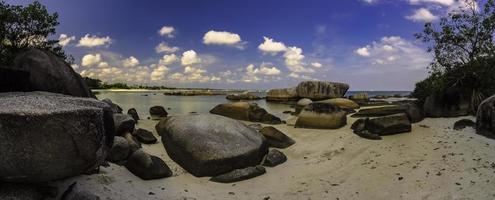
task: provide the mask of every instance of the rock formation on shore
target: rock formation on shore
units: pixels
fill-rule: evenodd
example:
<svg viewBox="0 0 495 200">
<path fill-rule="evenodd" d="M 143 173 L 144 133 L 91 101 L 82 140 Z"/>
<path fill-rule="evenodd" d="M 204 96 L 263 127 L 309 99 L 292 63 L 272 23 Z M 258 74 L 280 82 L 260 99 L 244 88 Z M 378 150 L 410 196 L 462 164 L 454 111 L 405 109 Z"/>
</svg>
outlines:
<svg viewBox="0 0 495 200">
<path fill-rule="evenodd" d="M 312 100 L 321 100 L 333 98 L 338 98 L 343 97 L 349 88 L 349 84 L 332 82 L 320 81 L 303 81 L 293 88 L 276 89 L 272 89 L 268 91 L 266 99 L 268 101 L 276 101 L 280 102 L 289 101 L 296 101 L 302 98 L 308 98 Z"/>
<path fill-rule="evenodd" d="M 258 100 L 262 99 L 262 98 L 256 95 L 251 92 L 242 92 L 244 93 L 236 94 L 230 94 L 226 96 L 226 99 L 235 101 L 236 100 Z"/>
<path fill-rule="evenodd" d="M 264 109 L 259 107 L 256 103 L 240 102 L 235 103 L 227 103 L 218 105 L 211 110 L 210 111 L 211 114 L 215 114 L 224 116 L 235 119 L 248 121 L 255 122 L 259 122 L 269 124 L 281 124 L 281 119 L 269 113 Z"/>
<path fill-rule="evenodd" d="M 495 95 L 488 98 L 481 103 L 478 108 L 477 115 L 476 123 L 477 123 L 476 127 L 477 133 L 495 139 Z"/>
<path fill-rule="evenodd" d="M 347 121 L 346 116 L 347 116 L 347 112 L 343 110 L 336 106 L 330 104 L 324 103 L 315 103 L 310 104 L 303 109 L 298 118 L 295 124 L 295 127 L 300 128 L 309 128 L 332 129 L 337 129 L 342 127 L 346 125 Z"/>
</svg>

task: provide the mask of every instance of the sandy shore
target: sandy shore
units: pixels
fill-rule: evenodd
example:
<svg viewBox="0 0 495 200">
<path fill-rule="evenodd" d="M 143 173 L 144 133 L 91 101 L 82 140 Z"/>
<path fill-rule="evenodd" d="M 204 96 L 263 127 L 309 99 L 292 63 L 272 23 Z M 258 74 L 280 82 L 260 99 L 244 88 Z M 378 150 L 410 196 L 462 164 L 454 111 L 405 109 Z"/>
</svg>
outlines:
<svg viewBox="0 0 495 200">
<path fill-rule="evenodd" d="M 174 176 L 160 180 L 142 181 L 123 167 L 112 164 L 107 168 L 102 168 L 100 174 L 79 176 L 62 182 L 61 185 L 67 185 L 75 181 L 83 188 L 92 191 L 103 199 L 258 199 L 468 199 L 495 199 L 495 141 L 475 134 L 474 128 L 467 128 L 462 131 L 456 131 L 452 129 L 454 122 L 462 118 L 438 119 L 426 119 L 419 123 L 413 125 L 413 132 L 385 137 L 380 141 L 367 140 L 354 135 L 349 127 L 355 119 L 349 118 L 347 126 L 337 130 L 296 129 L 286 125 L 275 126 L 298 142 L 289 148 L 280 150 L 288 156 L 287 162 L 274 168 L 267 168 L 266 174 L 256 178 L 232 184 L 223 184 L 211 182 L 206 178 L 197 178 L 187 173 L 169 158 L 161 143 L 142 146 L 146 151 L 163 159 L 174 172 Z M 156 134 L 154 127 L 155 121 L 144 120 L 139 122 L 139 127 L 151 130 Z"/>
</svg>

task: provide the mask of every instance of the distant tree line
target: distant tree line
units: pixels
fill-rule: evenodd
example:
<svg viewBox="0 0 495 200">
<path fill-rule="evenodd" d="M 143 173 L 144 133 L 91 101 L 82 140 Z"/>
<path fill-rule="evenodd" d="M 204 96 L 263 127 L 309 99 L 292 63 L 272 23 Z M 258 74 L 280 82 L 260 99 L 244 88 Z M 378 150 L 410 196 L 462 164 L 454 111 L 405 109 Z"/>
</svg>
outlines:
<svg viewBox="0 0 495 200">
<path fill-rule="evenodd" d="M 151 90 L 170 89 L 177 89 L 175 88 L 163 86 L 156 86 L 136 85 L 128 85 L 125 83 L 106 83 L 101 81 L 101 80 L 88 77 L 83 77 L 84 80 L 90 89 L 147 89 Z"/>
<path fill-rule="evenodd" d="M 493 0 L 487 0 L 485 4 L 478 7 L 477 1 L 473 0 L 467 0 L 467 7 L 463 9 L 452 11 L 445 17 L 440 20 L 438 29 L 433 23 L 426 23 L 422 32 L 414 35 L 417 38 L 430 45 L 427 50 L 433 53 L 434 59 L 429 68 L 429 76 L 424 80 L 417 83 L 412 95 L 417 98 L 422 102 L 430 95 L 434 93 L 446 90 L 447 88 L 456 87 L 467 89 L 471 92 L 471 104 L 474 112 L 483 99 L 495 94 L 495 45 L 493 39 L 495 31 L 495 6 Z"/>
</svg>

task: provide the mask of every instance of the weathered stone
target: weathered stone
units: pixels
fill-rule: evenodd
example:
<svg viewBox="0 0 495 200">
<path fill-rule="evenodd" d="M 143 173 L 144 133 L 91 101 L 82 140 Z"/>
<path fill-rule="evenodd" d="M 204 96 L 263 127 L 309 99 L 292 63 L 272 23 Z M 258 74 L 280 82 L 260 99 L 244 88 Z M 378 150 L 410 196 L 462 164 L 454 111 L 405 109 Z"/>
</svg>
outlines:
<svg viewBox="0 0 495 200">
<path fill-rule="evenodd" d="M 431 117 L 452 117 L 465 116 L 469 114 L 470 106 L 470 92 L 461 89 L 455 88 L 450 88 L 443 92 L 433 94 L 426 98 L 423 108 L 426 116 Z"/>
<path fill-rule="evenodd" d="M 130 153 L 131 154 L 135 151 L 141 148 L 142 147 L 140 142 L 138 141 L 136 137 L 134 137 L 131 133 L 127 132 L 123 134 L 123 136 L 127 141 L 129 145 Z"/>
<path fill-rule="evenodd" d="M 363 118 L 356 120 L 351 126 L 351 128 L 355 134 L 363 138 L 374 140 L 381 140 L 382 138 L 378 135 L 379 134 L 371 133 L 367 130 L 366 129 L 366 121 L 370 120 L 369 119 L 369 118 L 364 119 Z"/>
<path fill-rule="evenodd" d="M 141 149 L 139 149 L 132 153 L 127 162 L 125 166 L 130 172 L 144 180 L 158 179 L 172 176 L 172 172 L 163 160 L 155 156 L 148 154 Z"/>
<path fill-rule="evenodd" d="M 476 129 L 478 134 L 486 136 L 495 139 L 495 95 L 490 97 L 485 100 L 478 106 L 476 123 L 477 123 Z"/>
<path fill-rule="evenodd" d="M 310 104 L 314 102 L 312 100 L 307 98 L 302 98 L 304 99 L 301 99 L 296 103 L 295 108 L 295 115 L 300 114 L 300 113 L 304 107 L 308 106 Z"/>
<path fill-rule="evenodd" d="M 476 123 L 471 120 L 467 119 L 463 119 L 456 121 L 454 124 L 453 129 L 456 130 L 461 130 L 467 127 L 471 127 L 475 129 L 476 127 Z"/>
<path fill-rule="evenodd" d="M 298 96 L 295 88 L 284 88 L 282 89 L 272 89 L 267 92 L 266 100 L 269 101 L 277 101 L 281 102 L 292 101 L 297 101 L 299 98 L 299 96 Z"/>
<path fill-rule="evenodd" d="M 236 94 L 230 94 L 226 96 L 226 99 L 231 100 L 257 100 L 262 99 L 262 98 L 250 92 L 242 92 L 244 93 Z"/>
<path fill-rule="evenodd" d="M 164 107 L 160 106 L 154 106 L 150 108 L 149 111 L 150 114 L 152 119 L 160 119 L 168 116 L 168 114 Z"/>
<path fill-rule="evenodd" d="M 286 148 L 296 143 L 295 142 L 295 141 L 277 129 L 271 126 L 263 127 L 260 131 L 266 139 L 267 144 L 271 147 L 280 148 Z"/>
<path fill-rule="evenodd" d="M 339 107 L 343 109 L 359 109 L 360 107 L 357 103 L 351 100 L 344 98 L 333 98 L 335 99 L 330 99 L 318 101 L 318 102 L 322 103 L 326 103 L 334 105 Z"/>
<path fill-rule="evenodd" d="M 228 172 L 234 169 L 242 168 L 259 164 L 261 160 L 267 152 L 268 149 L 263 136 L 251 128 L 236 120 L 217 115 L 203 114 L 194 114 L 196 115 L 176 116 L 169 117 L 160 121 L 155 127 L 161 138 L 168 155 L 186 170 L 190 173 L 196 176 L 214 176 Z"/>
<path fill-rule="evenodd" d="M 420 121 L 424 119 L 424 115 L 421 109 L 414 103 L 409 103 L 407 104 L 397 105 L 372 108 L 367 108 L 359 110 L 358 112 L 352 115 L 352 117 L 379 117 L 384 116 L 401 113 L 405 113 L 408 117 L 409 120 L 413 123 L 419 122 Z"/>
<path fill-rule="evenodd" d="M 153 144 L 157 142 L 157 138 L 153 135 L 153 133 L 147 130 L 139 128 L 139 129 L 136 130 L 133 135 L 134 135 L 139 142 L 146 144 Z"/>
<path fill-rule="evenodd" d="M 114 103 L 109 99 L 104 99 L 100 100 L 108 104 L 112 110 L 113 113 L 117 114 L 121 114 L 123 111 L 123 109 L 118 105 Z"/>
<path fill-rule="evenodd" d="M 371 118 L 370 119 L 366 121 L 365 129 L 369 131 L 369 132 L 373 134 L 377 134 L 381 136 L 384 135 L 388 135 L 400 133 L 409 132 L 411 131 L 411 124 L 406 114 L 402 113 L 391 115 L 381 117 Z"/>
<path fill-rule="evenodd" d="M 12 183 L 0 183 L 0 199 L 5 200 L 43 200 L 47 198 L 47 197 L 40 192 L 37 186 L 33 185 L 26 184 Z"/>
<path fill-rule="evenodd" d="M 357 93 L 350 96 L 349 95 L 349 99 L 353 100 L 354 101 L 368 101 L 370 99 L 367 93 L 363 92 L 359 93 Z"/>
<path fill-rule="evenodd" d="M 345 126 L 347 122 L 347 117 L 346 119 L 347 112 L 343 110 L 336 106 L 330 104 L 324 103 L 312 103 L 303 109 L 298 118 L 295 125 L 296 128 L 308 128 L 331 129 L 337 129 Z"/>
<path fill-rule="evenodd" d="M 130 152 L 130 148 L 129 144 L 125 138 L 119 136 L 115 136 L 114 139 L 113 144 L 108 154 L 107 159 L 109 161 L 117 163 L 127 159 L 127 156 L 128 158 Z"/>
<path fill-rule="evenodd" d="M 82 79 L 80 75 L 74 71 L 72 67 L 61 58 L 48 51 L 31 48 L 17 55 L 14 61 L 13 66 L 9 67 L 4 66 L 0 67 L 0 92 L 16 92 L 43 91 L 81 97 L 90 97 L 94 98 L 94 96 L 88 88 L 86 84 Z"/>
<path fill-rule="evenodd" d="M 114 128 L 110 107 L 106 103 L 90 98 L 80 98 L 44 92 L 30 92 L 20 93 L 0 93 L 0 132 L 0 181 L 13 182 L 45 182 L 73 176 L 93 170 L 105 161 L 107 153 L 113 142 Z"/>
<path fill-rule="evenodd" d="M 100 197 L 86 190 L 83 190 L 78 187 L 77 182 L 73 182 L 75 183 L 71 184 L 61 197 L 60 200 L 100 200 Z"/>
<path fill-rule="evenodd" d="M 118 114 L 113 114 L 113 118 L 114 122 L 116 135 L 122 135 L 127 132 L 134 132 L 135 127 L 135 123 L 136 123 L 133 118 L 126 114 L 120 114 L 116 113 Z"/>
<path fill-rule="evenodd" d="M 139 120 L 140 120 L 140 118 L 138 114 L 136 109 L 134 108 L 130 108 L 127 112 L 127 114 L 133 118 L 136 122 Z"/>
<path fill-rule="evenodd" d="M 255 122 L 259 122 L 269 124 L 281 124 L 281 119 L 269 113 L 264 109 L 260 107 L 255 103 L 241 102 L 237 102 L 235 103 L 226 103 L 218 105 L 211 110 L 210 111 L 211 114 L 215 114 L 224 116 L 235 119 L 248 121 Z"/>
<path fill-rule="evenodd" d="M 283 163 L 287 161 L 287 157 L 283 153 L 276 149 L 270 149 L 270 150 L 266 156 L 264 161 L 263 166 L 272 167 L 274 167 Z"/>
<path fill-rule="evenodd" d="M 349 85 L 344 83 L 329 82 L 321 81 L 304 81 L 299 83 L 296 89 L 297 94 L 299 97 L 312 99 L 313 100 L 320 100 L 334 98 L 338 98 L 343 97 L 349 88 Z"/>
<path fill-rule="evenodd" d="M 230 172 L 220 175 L 211 178 L 210 181 L 222 183 L 229 183 L 241 181 L 253 178 L 262 175 L 266 173 L 266 171 L 264 167 L 257 165 L 259 166 L 254 166 L 248 167 L 241 169 L 236 169 Z"/>
</svg>

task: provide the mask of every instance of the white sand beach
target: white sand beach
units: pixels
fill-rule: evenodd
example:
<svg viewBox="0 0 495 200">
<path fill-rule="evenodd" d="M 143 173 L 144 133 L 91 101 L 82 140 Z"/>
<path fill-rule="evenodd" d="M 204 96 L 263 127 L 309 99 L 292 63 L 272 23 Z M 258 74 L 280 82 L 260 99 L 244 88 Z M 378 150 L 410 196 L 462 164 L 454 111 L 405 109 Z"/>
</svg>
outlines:
<svg viewBox="0 0 495 200">
<path fill-rule="evenodd" d="M 143 148 L 149 153 L 160 157 L 169 165 L 174 173 L 173 177 L 156 180 L 144 181 L 133 175 L 124 167 L 113 164 L 107 168 L 102 168 L 99 174 L 78 176 L 61 182 L 61 186 L 77 181 L 80 187 L 93 192 L 103 199 L 168 199 L 290 199 L 495 199 L 495 141 L 476 134 L 474 129 L 470 128 L 459 131 L 452 130 L 453 123 L 459 119 L 472 117 L 427 119 L 413 125 L 413 131 L 409 133 L 387 136 L 378 141 L 363 139 L 352 133 L 350 126 L 355 119 L 349 117 L 347 126 L 337 130 L 298 129 L 284 124 L 274 126 L 294 139 L 297 143 L 289 148 L 280 150 L 288 156 L 288 162 L 273 168 L 267 168 L 267 173 L 255 178 L 231 184 L 225 184 L 210 182 L 207 177 L 199 178 L 190 175 L 169 158 L 161 142 L 150 145 L 143 144 Z M 156 134 L 154 126 L 158 121 L 140 120 L 138 126 L 152 131 Z"/>
</svg>

